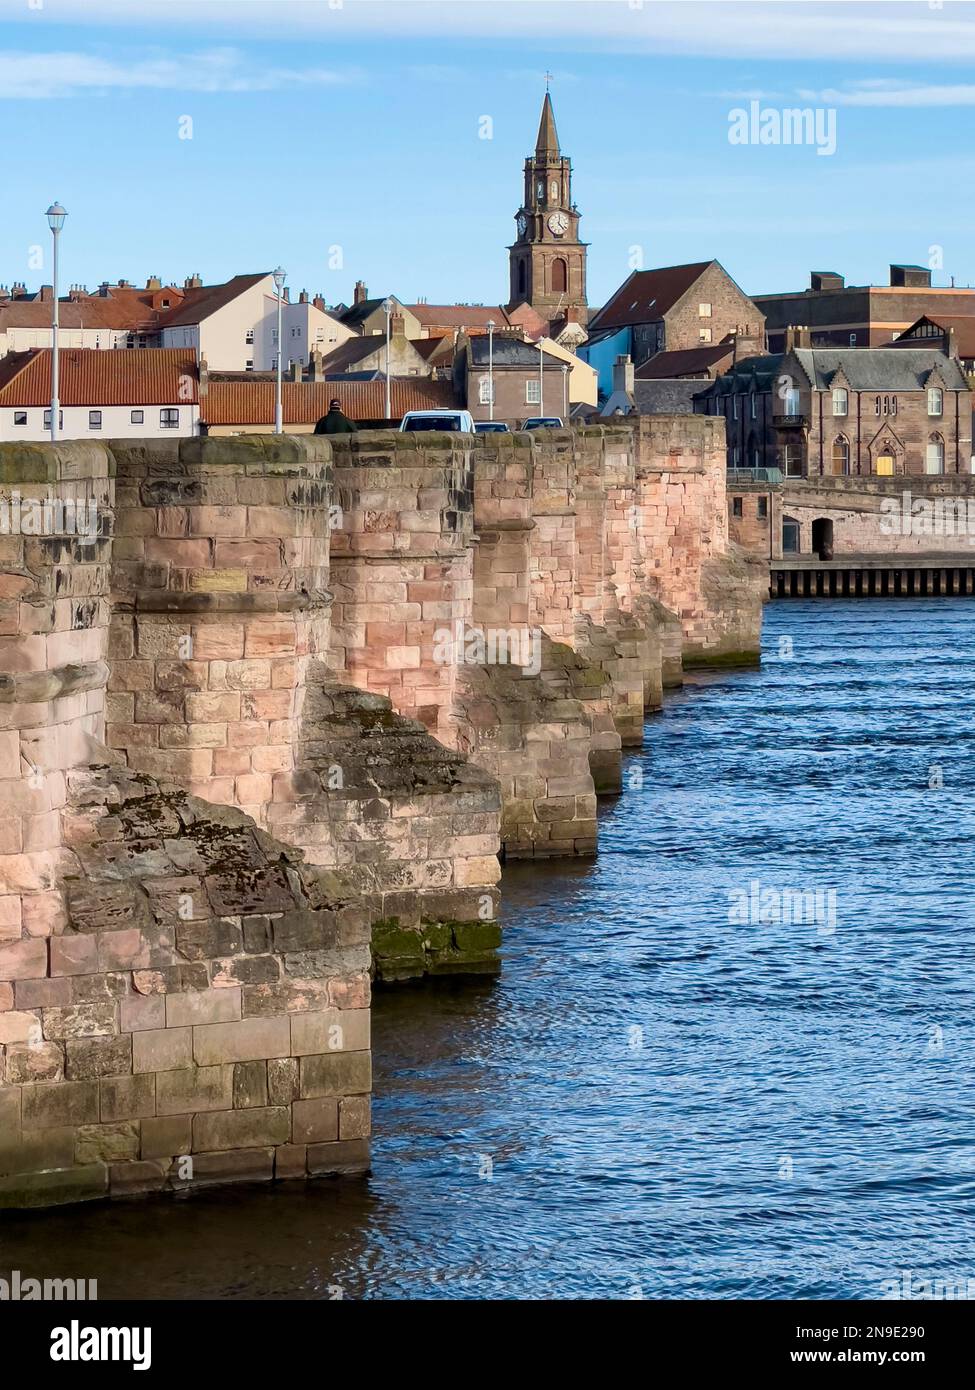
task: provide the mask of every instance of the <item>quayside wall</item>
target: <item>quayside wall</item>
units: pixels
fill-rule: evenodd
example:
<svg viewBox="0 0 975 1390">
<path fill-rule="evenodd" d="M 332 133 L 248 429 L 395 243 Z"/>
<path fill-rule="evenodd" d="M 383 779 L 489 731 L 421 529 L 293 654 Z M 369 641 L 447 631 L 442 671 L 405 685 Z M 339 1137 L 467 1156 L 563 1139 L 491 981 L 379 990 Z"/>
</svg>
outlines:
<svg viewBox="0 0 975 1390">
<path fill-rule="evenodd" d="M 374 432 L 337 440 L 268 436 L 0 446 L 0 794 L 6 812 L 0 832 L 0 1207 L 184 1189 L 209 1183 L 365 1171 L 369 1164 L 370 988 L 378 981 L 498 969 L 500 858 L 594 854 L 597 795 L 620 791 L 621 750 L 641 741 L 643 718 L 688 663 L 757 661 L 763 566 L 745 562 L 728 541 L 721 441 L 704 417 L 484 439 Z M 78 504 L 82 525 L 43 520 L 43 501 Z"/>
</svg>

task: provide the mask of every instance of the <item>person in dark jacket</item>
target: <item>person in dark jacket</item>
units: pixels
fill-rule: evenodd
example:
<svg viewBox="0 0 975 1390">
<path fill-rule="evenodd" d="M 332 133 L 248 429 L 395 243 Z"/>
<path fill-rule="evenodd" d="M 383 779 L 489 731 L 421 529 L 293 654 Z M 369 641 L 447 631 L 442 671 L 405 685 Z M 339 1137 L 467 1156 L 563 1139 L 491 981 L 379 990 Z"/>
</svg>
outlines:
<svg viewBox="0 0 975 1390">
<path fill-rule="evenodd" d="M 314 433 L 319 434 L 339 434 L 357 432 L 358 426 L 342 412 L 340 400 L 332 399 L 329 405 L 328 413 L 317 422 Z"/>
</svg>

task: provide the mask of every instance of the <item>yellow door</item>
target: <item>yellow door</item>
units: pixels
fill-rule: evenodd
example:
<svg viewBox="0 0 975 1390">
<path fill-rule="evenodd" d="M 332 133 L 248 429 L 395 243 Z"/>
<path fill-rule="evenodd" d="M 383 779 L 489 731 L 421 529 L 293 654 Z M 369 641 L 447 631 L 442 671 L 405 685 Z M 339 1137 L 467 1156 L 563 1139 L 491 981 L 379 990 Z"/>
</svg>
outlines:
<svg viewBox="0 0 975 1390">
<path fill-rule="evenodd" d="M 893 475 L 894 469 L 894 461 L 893 456 L 885 454 L 877 456 L 876 465 L 876 474 L 886 476 Z"/>
</svg>

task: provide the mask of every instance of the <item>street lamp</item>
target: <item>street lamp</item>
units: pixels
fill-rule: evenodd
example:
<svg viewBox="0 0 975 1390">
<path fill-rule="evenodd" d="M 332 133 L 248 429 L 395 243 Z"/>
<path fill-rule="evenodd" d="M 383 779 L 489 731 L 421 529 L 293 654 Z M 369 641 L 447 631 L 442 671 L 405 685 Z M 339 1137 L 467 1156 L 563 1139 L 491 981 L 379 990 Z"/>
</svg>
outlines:
<svg viewBox="0 0 975 1390">
<path fill-rule="evenodd" d="M 286 271 L 279 266 L 273 273 L 273 278 L 277 293 L 277 348 L 276 371 L 275 416 L 274 434 L 283 434 L 282 377 L 282 354 L 283 348 L 282 329 L 283 293 L 286 277 Z"/>
<path fill-rule="evenodd" d="M 386 380 L 385 399 L 385 412 L 387 423 L 391 420 L 392 415 L 391 406 L 390 357 L 391 317 L 394 306 L 393 300 L 388 297 L 383 301 L 382 308 L 386 317 L 385 376 Z"/>
<path fill-rule="evenodd" d="M 563 421 L 568 420 L 568 377 L 569 369 L 568 364 L 564 364 L 562 368 L 563 380 Z"/>
<path fill-rule="evenodd" d="M 58 203 L 54 203 L 48 209 L 46 215 L 53 239 L 53 267 L 52 342 L 50 439 L 55 442 L 59 436 L 59 310 L 58 287 L 58 238 L 63 226 L 67 211 Z"/>
<path fill-rule="evenodd" d="M 493 335 L 496 325 L 493 320 L 488 320 L 487 325 L 489 337 L 489 420 L 493 421 L 494 417 L 494 391 L 493 368 Z"/>
<path fill-rule="evenodd" d="M 544 417 L 544 351 L 540 340 L 539 347 L 539 415 Z"/>
</svg>

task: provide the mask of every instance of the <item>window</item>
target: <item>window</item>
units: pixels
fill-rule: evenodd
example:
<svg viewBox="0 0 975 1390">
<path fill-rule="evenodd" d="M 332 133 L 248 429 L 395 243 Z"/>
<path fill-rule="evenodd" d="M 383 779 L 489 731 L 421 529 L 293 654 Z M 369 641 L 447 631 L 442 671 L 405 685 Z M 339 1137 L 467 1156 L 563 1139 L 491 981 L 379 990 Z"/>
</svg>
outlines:
<svg viewBox="0 0 975 1390">
<path fill-rule="evenodd" d="M 699 329 L 699 341 L 704 344 L 709 344 L 712 340 L 712 331 L 710 327 L 703 327 Z"/>
<path fill-rule="evenodd" d="M 529 379 L 526 383 L 526 403 L 531 404 L 541 404 L 541 385 L 539 381 L 535 379 Z"/>
<path fill-rule="evenodd" d="M 558 201 L 559 190 L 559 186 L 557 182 L 553 180 L 550 185 L 550 195 L 551 201 L 555 202 Z"/>
<path fill-rule="evenodd" d="M 144 412 L 140 409 L 134 409 L 130 411 L 130 424 L 144 424 Z"/>
<path fill-rule="evenodd" d="M 164 298 L 161 302 L 161 307 L 164 309 L 168 309 L 170 306 L 170 301 L 168 298 Z"/>
<path fill-rule="evenodd" d="M 732 418 L 736 421 L 739 417 L 739 412 L 738 407 L 739 403 L 737 394 L 732 399 Z"/>
<path fill-rule="evenodd" d="M 757 396 L 753 392 L 750 397 L 750 416 L 753 421 L 757 418 Z"/>
<path fill-rule="evenodd" d="M 834 440 L 831 457 L 831 471 L 833 475 L 840 476 L 849 474 L 850 451 L 849 444 L 845 437 L 841 435 Z"/>
<path fill-rule="evenodd" d="M 712 307 L 710 303 L 701 303 L 699 306 L 699 317 L 704 318 L 710 318 L 712 315 Z"/>
<path fill-rule="evenodd" d="M 798 553 L 800 549 L 800 528 L 798 520 L 788 517 L 783 517 L 782 546 L 783 553 Z"/>
<path fill-rule="evenodd" d="M 248 330 L 245 335 L 245 344 L 254 344 L 254 330 Z"/>
<path fill-rule="evenodd" d="M 788 416 L 798 416 L 800 412 L 800 393 L 798 387 L 788 387 L 782 397 L 784 405 L 784 414 Z"/>
<path fill-rule="evenodd" d="M 895 416 L 897 412 L 897 399 L 895 395 L 890 398 L 890 413 Z"/>
<path fill-rule="evenodd" d="M 493 403 L 495 393 L 493 389 L 493 383 L 490 377 L 481 377 L 479 383 L 479 404 L 488 404 Z"/>
<path fill-rule="evenodd" d="M 566 261 L 562 258 L 556 258 L 552 264 L 552 289 L 554 293 L 563 293 L 567 292 L 568 271 Z"/>
<path fill-rule="evenodd" d="M 875 399 L 875 414 L 878 418 L 881 413 L 881 397 L 877 396 Z"/>
<path fill-rule="evenodd" d="M 734 497 L 732 503 L 733 517 L 743 517 L 743 497 Z"/>
<path fill-rule="evenodd" d="M 797 443 L 785 444 L 781 451 L 782 469 L 787 477 L 803 477 L 802 458 L 802 449 Z"/>
<path fill-rule="evenodd" d="M 101 430 L 102 426 L 102 412 L 99 410 L 90 410 L 88 414 L 88 426 L 90 430 Z"/>
<path fill-rule="evenodd" d="M 848 413 L 848 391 L 844 388 L 834 388 L 832 392 L 832 413 L 834 417 L 845 417 Z"/>
<path fill-rule="evenodd" d="M 849 346 L 854 347 L 857 345 L 857 334 L 852 332 L 849 336 Z"/>
<path fill-rule="evenodd" d="M 247 359 L 245 363 L 245 370 L 252 371 L 254 370 L 254 359 Z"/>
<path fill-rule="evenodd" d="M 944 474 L 944 443 L 939 435 L 931 435 L 926 449 L 925 470 L 926 474 Z"/>
<path fill-rule="evenodd" d="M 177 428 L 179 424 L 179 412 L 178 408 L 164 408 L 160 410 L 160 428 L 164 429 L 171 428 Z"/>
<path fill-rule="evenodd" d="M 13 422 L 14 426 L 26 426 L 28 423 L 28 413 L 25 411 L 15 411 L 13 417 Z"/>
<path fill-rule="evenodd" d="M 927 412 L 929 416 L 941 416 L 943 412 L 943 392 L 938 388 L 929 388 L 927 394 Z"/>
<path fill-rule="evenodd" d="M 760 519 L 767 519 L 768 509 L 768 499 L 765 497 L 759 497 L 757 500 L 757 517 Z"/>
<path fill-rule="evenodd" d="M 51 426 L 51 412 L 49 408 L 44 411 L 44 429 L 49 430 Z M 59 430 L 63 429 L 64 420 L 63 417 L 63 410 L 59 410 Z"/>
</svg>

